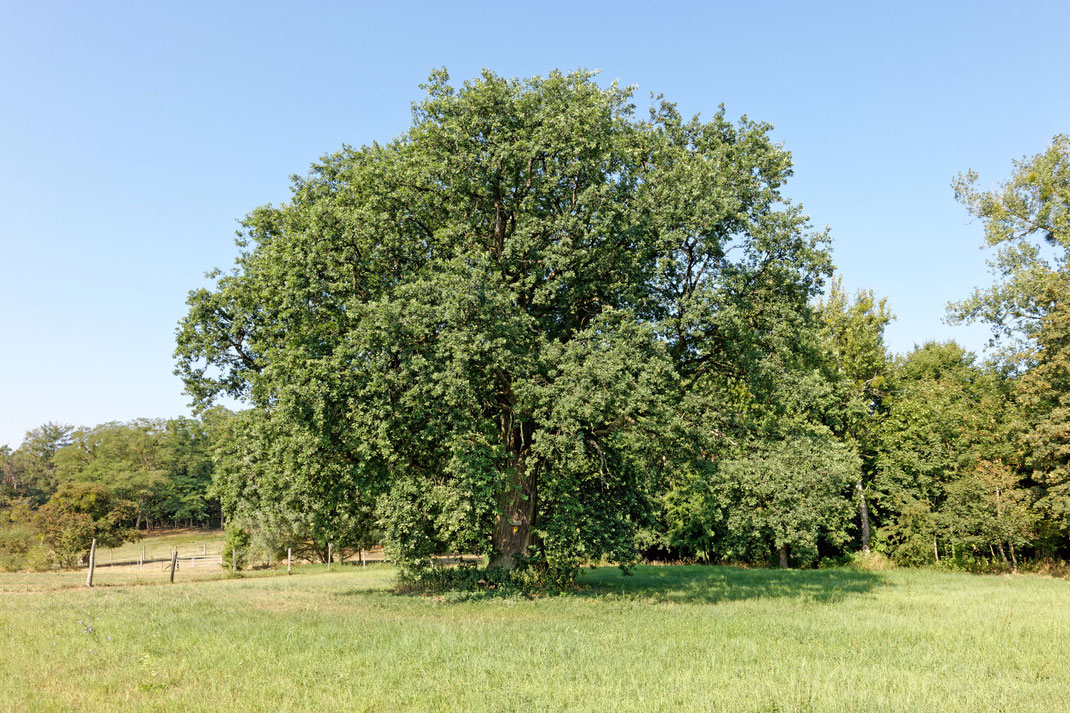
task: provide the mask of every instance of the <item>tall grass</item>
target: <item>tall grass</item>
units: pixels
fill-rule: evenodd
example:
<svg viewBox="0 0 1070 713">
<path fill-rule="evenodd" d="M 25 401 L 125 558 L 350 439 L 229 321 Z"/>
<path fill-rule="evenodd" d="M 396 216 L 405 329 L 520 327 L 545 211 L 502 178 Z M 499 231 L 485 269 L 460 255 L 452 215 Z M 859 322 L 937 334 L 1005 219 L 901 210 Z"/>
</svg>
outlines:
<svg viewBox="0 0 1070 713">
<path fill-rule="evenodd" d="M 175 711 L 756 711 L 1061 711 L 1070 699 L 1070 582 L 1035 576 L 1002 577 L 916 571 L 860 572 L 852 570 L 783 571 L 721 567 L 642 567 L 630 578 L 609 567 L 583 573 L 577 593 L 531 599 L 477 595 L 422 597 L 396 596 L 392 569 L 378 564 L 369 568 L 306 566 L 293 576 L 225 579 L 156 586 L 49 589 L 39 583 L 55 574 L 0 576 L 0 710 Z"/>
</svg>

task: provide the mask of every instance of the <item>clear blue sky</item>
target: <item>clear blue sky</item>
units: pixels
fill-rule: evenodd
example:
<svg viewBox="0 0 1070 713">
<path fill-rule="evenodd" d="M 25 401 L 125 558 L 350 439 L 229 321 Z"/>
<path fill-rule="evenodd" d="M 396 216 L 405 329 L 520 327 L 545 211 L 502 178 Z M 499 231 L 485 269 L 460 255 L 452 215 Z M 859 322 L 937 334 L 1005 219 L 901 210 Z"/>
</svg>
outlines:
<svg viewBox="0 0 1070 713">
<path fill-rule="evenodd" d="M 456 80 L 474 76 L 485 66 L 510 77 L 543 74 L 553 68 L 600 68 L 603 79 L 638 85 L 638 99 L 661 91 L 686 113 L 711 114 L 722 101 L 730 114 L 768 121 L 795 157 L 796 173 L 786 192 L 803 203 L 816 224 L 832 226 L 836 261 L 849 288 L 870 287 L 888 297 L 898 320 L 888 332 L 890 346 L 900 353 L 925 340 L 954 338 L 972 349 L 983 348 L 987 331 L 942 325 L 945 304 L 988 282 L 979 225 L 969 223 L 948 186 L 955 173 L 973 167 L 991 184 L 1008 176 L 1012 158 L 1041 151 L 1056 133 L 1070 131 L 1070 3 L 691 3 L 425 3 L 56 3 L 2 1 L 0 7 L 0 444 L 18 445 L 25 430 L 50 419 L 79 425 L 188 412 L 172 363 L 173 333 L 188 290 L 203 283 L 203 271 L 232 262 L 234 220 L 258 205 L 288 198 L 288 177 L 339 146 L 388 139 L 406 129 L 419 84 L 433 67 L 446 66 Z"/>
</svg>

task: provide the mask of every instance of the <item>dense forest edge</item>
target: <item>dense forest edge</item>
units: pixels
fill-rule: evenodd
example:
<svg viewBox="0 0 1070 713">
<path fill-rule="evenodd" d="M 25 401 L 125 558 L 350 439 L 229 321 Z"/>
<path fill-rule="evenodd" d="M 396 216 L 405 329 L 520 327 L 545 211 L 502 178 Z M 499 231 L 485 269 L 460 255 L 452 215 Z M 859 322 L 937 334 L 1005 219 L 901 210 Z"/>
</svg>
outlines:
<svg viewBox="0 0 1070 713">
<path fill-rule="evenodd" d="M 948 321 L 991 325 L 991 348 L 979 356 L 949 340 L 892 355 L 883 339 L 895 307 L 871 290 L 849 293 L 834 272 L 830 240 L 781 191 L 793 172 L 790 153 L 770 139 L 771 126 L 747 120 L 686 118 L 661 98 L 639 119 L 628 88 L 599 86 L 585 71 L 517 81 L 488 73 L 459 87 L 436 71 L 407 133 L 387 144 L 341 149 L 295 179 L 290 203 L 259 208 L 244 218 L 235 269 L 212 273 L 214 288 L 194 290 L 177 333 L 177 363 L 197 416 L 75 427 L 51 422 L 29 431 L 20 447 L 0 449 L 0 570 L 79 566 L 93 540 L 112 547 L 160 527 L 222 525 L 243 566 L 276 560 L 288 550 L 320 560 L 382 544 L 410 586 L 568 586 L 580 566 L 608 561 L 626 568 L 644 560 L 814 566 L 934 566 L 972 571 L 1066 570 L 1070 539 L 1070 138 L 1057 135 L 1043 152 L 1014 162 L 1010 178 L 988 191 L 972 171 L 954 178 L 953 195 L 982 226 L 995 282 L 948 306 Z M 485 568 L 435 569 L 432 556 L 452 552 L 487 555 Z M 235 412 L 218 405 L 219 397 L 237 398 L 248 407 Z"/>
</svg>

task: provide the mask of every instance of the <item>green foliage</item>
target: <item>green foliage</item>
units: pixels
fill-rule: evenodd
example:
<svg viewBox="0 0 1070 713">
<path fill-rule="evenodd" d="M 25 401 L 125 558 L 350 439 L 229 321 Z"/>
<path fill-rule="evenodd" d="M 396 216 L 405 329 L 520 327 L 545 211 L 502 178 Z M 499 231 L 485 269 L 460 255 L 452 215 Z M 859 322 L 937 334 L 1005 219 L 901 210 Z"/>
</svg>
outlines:
<svg viewBox="0 0 1070 713">
<path fill-rule="evenodd" d="M 942 485 L 956 474 L 970 467 L 981 455 L 980 450 L 989 439 L 982 437 L 985 426 L 992 425 L 983 418 L 982 405 L 987 405 L 990 414 L 1001 407 L 1001 398 L 994 375 L 975 366 L 973 356 L 954 343 L 941 344 L 929 343 L 917 349 L 899 361 L 893 376 L 893 388 L 886 402 L 888 413 L 883 425 L 877 496 L 878 504 L 886 508 L 888 500 L 905 493 L 924 501 L 940 497 Z"/>
<path fill-rule="evenodd" d="M 824 332 L 831 344 L 831 349 L 837 372 L 844 374 L 850 381 L 853 392 L 862 403 L 861 415 L 870 414 L 883 396 L 891 361 L 884 343 L 884 330 L 894 318 L 889 309 L 885 298 L 877 298 L 873 291 L 859 291 L 852 301 L 842 289 L 842 277 L 831 282 L 828 294 L 818 308 Z"/>
<path fill-rule="evenodd" d="M 250 531 L 258 544 L 257 551 L 265 558 L 282 555 L 289 547 L 300 558 L 326 562 L 329 543 L 335 553 L 346 554 L 374 545 L 379 535 L 372 501 L 345 489 L 346 481 L 339 481 L 338 463 L 319 460 L 315 446 L 305 453 L 295 452 L 292 448 L 309 443 L 299 438 L 288 440 L 279 437 L 278 424 L 270 415 L 254 409 L 232 414 L 225 411 L 206 412 L 205 419 L 212 431 L 214 474 L 209 496 L 217 498 L 228 518 Z"/>
<path fill-rule="evenodd" d="M 211 504 L 205 496 L 211 478 L 212 466 L 208 453 L 209 437 L 201 423 L 190 419 L 140 419 L 125 423 L 113 422 L 71 432 L 69 445 L 57 451 L 55 458 L 56 478 L 61 482 L 89 482 L 105 484 L 119 496 L 136 504 L 135 526 L 150 525 L 159 521 L 204 523 L 210 514 Z"/>
<path fill-rule="evenodd" d="M 839 378 L 833 383 L 838 400 L 828 411 L 825 421 L 836 436 L 854 447 L 861 459 L 855 491 L 859 510 L 860 540 L 863 552 L 869 553 L 871 528 L 869 502 L 876 473 L 882 419 L 886 412 L 885 404 L 891 360 L 883 340 L 885 329 L 894 317 L 888 308 L 885 299 L 878 299 L 872 291 L 859 291 L 851 301 L 842 288 L 842 280 L 832 281 L 827 298 L 818 307 L 828 354 L 825 358 L 835 366 L 835 373 Z"/>
<path fill-rule="evenodd" d="M 972 171 L 958 177 L 954 184 L 957 198 L 983 223 L 987 245 L 997 249 L 990 263 L 998 282 L 988 289 L 976 291 L 970 298 L 949 308 L 952 320 L 987 322 L 993 329 L 993 342 L 1003 341 L 1004 371 L 1015 376 L 1012 391 L 1018 410 L 1013 434 L 1018 448 L 1013 458 L 1003 458 L 1024 470 L 1039 496 L 1035 516 L 1044 517 L 1037 530 L 1041 549 L 1049 556 L 1065 549 L 1070 526 L 1070 470 L 1066 465 L 1070 460 L 1070 395 L 1070 354 L 1067 350 L 1070 316 L 1066 306 L 1070 289 L 1070 137 L 1058 134 L 1044 152 L 1015 162 L 1012 177 L 991 191 L 977 190 L 978 175 Z"/>
<path fill-rule="evenodd" d="M 847 566 L 853 569 L 872 572 L 885 571 L 894 568 L 893 562 L 886 556 L 878 552 L 858 552 L 852 553 L 847 562 Z"/>
<path fill-rule="evenodd" d="M 867 487 L 872 480 L 881 420 L 886 411 L 884 403 L 887 397 L 892 361 L 884 342 L 884 330 L 894 318 L 883 298 L 878 299 L 872 291 L 859 291 L 852 301 L 843 290 L 841 279 L 832 281 L 827 297 L 818 305 L 818 314 L 821 324 L 820 336 L 825 353 L 821 356 L 833 373 L 828 377 L 833 401 L 825 409 L 824 421 L 838 437 L 856 448 L 863 460 L 862 478 Z"/>
<path fill-rule="evenodd" d="M 710 541 L 704 549 L 725 560 L 767 562 L 773 553 L 787 546 L 795 563 L 808 564 L 817 560 L 821 542 L 837 548 L 846 542 L 851 506 L 847 494 L 857 475 L 857 456 L 823 430 L 798 428 L 773 437 L 748 442 L 719 464 L 709 480 L 701 513 Z"/>
<path fill-rule="evenodd" d="M 548 570 L 570 571 L 581 562 L 606 558 L 626 564 L 637 559 L 636 532 L 652 526 L 658 497 L 675 474 L 724 451 L 728 429 L 751 428 L 746 412 L 783 382 L 779 360 L 810 316 L 808 304 L 829 272 L 826 235 L 812 232 L 802 210 L 780 194 L 791 171 L 790 155 L 769 138 L 769 126 L 744 120 L 733 125 L 721 111 L 708 122 L 683 118 L 671 103 L 660 101 L 645 120 L 635 116 L 629 88 L 599 86 L 586 71 L 520 80 L 485 74 L 458 87 L 438 71 L 431 76 L 410 130 L 389 144 L 341 149 L 295 180 L 289 203 L 257 209 L 245 218 L 236 270 L 215 275 L 214 289 L 192 291 L 178 334 L 177 369 L 195 403 L 204 408 L 221 394 L 245 400 L 253 408 L 235 417 L 218 449 L 216 491 L 226 513 L 308 534 L 315 542 L 365 542 L 380 531 L 406 577 L 419 578 L 435 552 L 455 550 L 489 554 L 492 567 L 510 568 L 529 560 Z"/>
<path fill-rule="evenodd" d="M 839 556 L 846 547 L 850 529 L 852 491 L 861 478 L 858 451 L 864 420 L 872 414 L 875 390 L 855 385 L 854 377 L 861 374 L 862 349 L 849 347 L 870 339 L 873 363 L 882 352 L 881 332 L 888 318 L 882 305 L 873 316 L 874 304 L 864 304 L 862 296 L 851 309 L 837 284 L 833 286 L 831 303 L 815 309 L 805 304 L 782 310 L 778 323 L 767 338 L 765 353 L 752 360 L 747 380 L 737 384 L 733 399 L 724 403 L 730 415 L 715 432 L 718 438 L 703 441 L 706 456 L 679 470 L 661 506 L 666 532 L 654 531 L 649 539 L 672 554 L 701 561 L 744 561 L 765 563 L 782 549 L 798 565 L 815 563 L 821 554 Z M 848 374 L 837 354 L 855 354 L 855 365 Z M 851 326 L 855 318 L 866 321 L 860 329 Z M 871 378 L 858 376 L 860 383 Z"/>
<path fill-rule="evenodd" d="M 90 483 L 66 483 L 61 486 L 47 503 L 33 513 L 33 521 L 37 534 L 50 549 L 56 561 L 63 567 L 73 567 L 84 560 L 90 548 L 91 541 L 95 538 L 99 547 L 114 547 L 138 537 L 138 533 L 127 525 L 133 516 L 134 504 L 116 497 L 105 485 Z"/>
<path fill-rule="evenodd" d="M 26 504 L 10 510 L 17 515 L 16 529 L 34 531 L 65 564 L 73 563 L 98 530 L 109 531 L 152 524 L 205 522 L 216 507 L 206 494 L 213 468 L 208 453 L 208 435 L 199 421 L 182 419 L 141 419 L 125 423 L 112 422 L 85 429 L 49 423 L 30 431 L 18 449 L 0 451 L 0 504 L 7 500 Z M 109 514 L 110 519 L 127 518 L 105 527 L 103 514 L 87 515 L 95 506 L 88 501 L 93 497 L 116 504 Z"/>
<path fill-rule="evenodd" d="M 34 505 L 44 504 L 57 487 L 55 458 L 58 452 L 70 443 L 72 426 L 50 422 L 27 432 L 20 447 L 13 452 L 5 447 L 0 453 L 3 480 L 0 484 L 0 501 L 5 498 L 28 499 Z"/>
<path fill-rule="evenodd" d="M 33 513 L 29 501 L 22 500 L 14 503 L 6 509 L 0 509 L 0 571 L 16 571 L 25 569 L 43 570 L 52 563 L 51 554 L 38 535 L 38 531 L 34 528 Z"/>
<path fill-rule="evenodd" d="M 222 551 L 222 561 L 221 566 L 225 569 L 229 569 L 233 566 L 240 570 L 244 569 L 249 566 L 251 559 L 250 534 L 239 525 L 232 523 L 227 526 L 224 544 Z"/>
<path fill-rule="evenodd" d="M 1006 464 L 996 461 L 979 460 L 974 467 L 946 488 L 947 499 L 943 507 L 944 525 L 955 543 L 974 553 L 983 552 L 986 547 L 993 545 L 1003 554 L 1003 543 L 1007 543 L 1016 570 L 1017 566 L 1015 551 L 1030 542 L 1034 534 L 1035 515 L 1032 506 L 1032 494 L 1021 487 L 1021 476 Z"/>
<path fill-rule="evenodd" d="M 69 567 L 81 562 L 94 536 L 103 548 L 136 538 L 135 529 L 165 522 L 203 522 L 215 507 L 207 493 L 213 467 L 208 453 L 208 434 L 200 422 L 188 418 L 168 419 L 144 419 L 77 429 L 52 422 L 27 432 L 24 442 L 13 452 L 6 448 L 0 451 L 0 506 L 9 501 L 9 508 L 0 510 L 0 568 L 45 567 L 55 562 Z"/>
<path fill-rule="evenodd" d="M 1013 548 L 1029 542 L 1034 529 L 1033 497 L 1022 482 L 1020 450 L 1016 447 L 1020 421 L 1010 394 L 1012 386 L 991 367 L 976 366 L 974 356 L 953 343 L 941 344 L 927 343 L 897 363 L 882 432 L 875 496 L 881 522 L 878 535 L 881 547 L 902 564 L 928 564 L 943 558 L 993 559 L 998 550 L 1009 565 L 1015 558 Z M 1012 550 L 1009 560 L 1004 546 Z"/>
<path fill-rule="evenodd" d="M 1035 347 L 1030 356 L 1031 365 L 1028 371 L 1016 381 L 1014 394 L 1022 411 L 1023 424 L 1019 441 L 1024 459 L 1032 471 L 1031 476 L 1039 491 L 1038 510 L 1049 522 L 1046 536 L 1040 541 L 1050 557 L 1060 546 L 1064 548 L 1070 534 L 1070 289 L 1068 289 L 1043 318 L 1035 336 Z"/>
<path fill-rule="evenodd" d="M 1044 153 L 1015 162 L 1012 178 L 990 192 L 976 189 L 979 177 L 973 170 L 958 176 L 953 184 L 957 198 L 972 214 L 983 221 L 987 245 L 997 249 L 989 264 L 998 281 L 990 288 L 976 291 L 968 300 L 950 306 L 951 319 L 961 321 L 985 321 L 992 327 L 995 339 L 1010 339 L 1013 349 L 1006 356 L 1014 362 L 1021 356 L 1013 350 L 1026 349 L 1041 327 L 1044 316 L 1056 306 L 1068 283 L 1067 260 L 1070 255 L 1070 137 L 1058 134 Z"/>
</svg>

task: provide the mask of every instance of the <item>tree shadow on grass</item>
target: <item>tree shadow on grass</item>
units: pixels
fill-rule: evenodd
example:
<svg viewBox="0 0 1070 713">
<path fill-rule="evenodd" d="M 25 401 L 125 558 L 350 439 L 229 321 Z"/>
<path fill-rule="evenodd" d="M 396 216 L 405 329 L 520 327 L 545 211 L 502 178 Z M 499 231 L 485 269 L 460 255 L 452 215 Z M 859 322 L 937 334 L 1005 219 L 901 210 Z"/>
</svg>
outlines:
<svg viewBox="0 0 1070 713">
<path fill-rule="evenodd" d="M 456 603 L 508 599 L 529 599 L 549 596 L 657 603 L 714 603 L 777 598 L 824 603 L 834 603 L 870 592 L 876 587 L 889 584 L 882 573 L 846 569 L 792 570 L 696 565 L 634 566 L 631 575 L 625 575 L 615 565 L 581 570 L 574 590 L 525 592 L 511 589 L 420 591 L 399 588 L 386 583 L 368 588 L 348 589 L 334 596 L 376 596 L 388 599 L 395 596 L 426 598 L 441 603 Z"/>
<path fill-rule="evenodd" d="M 826 603 L 838 602 L 850 596 L 866 594 L 885 582 L 882 574 L 848 569 L 790 570 L 694 565 L 673 565 L 669 566 L 641 566 L 634 568 L 632 576 L 626 576 L 616 567 L 603 567 L 582 572 L 577 581 L 581 588 L 576 594 L 580 596 L 670 603 L 714 603 L 755 599 L 786 598 Z"/>
</svg>

